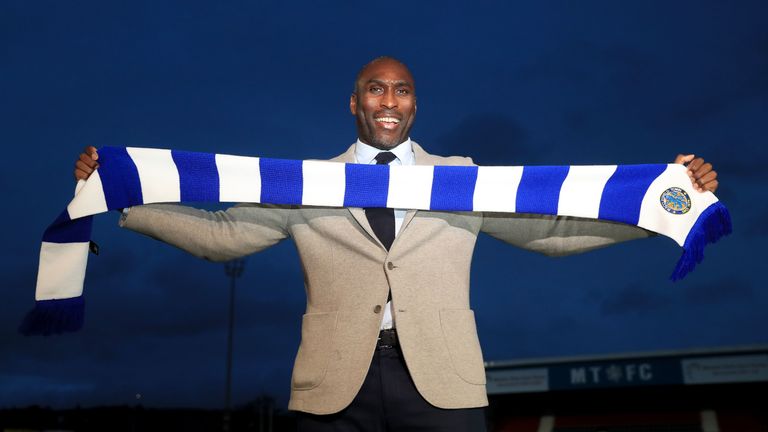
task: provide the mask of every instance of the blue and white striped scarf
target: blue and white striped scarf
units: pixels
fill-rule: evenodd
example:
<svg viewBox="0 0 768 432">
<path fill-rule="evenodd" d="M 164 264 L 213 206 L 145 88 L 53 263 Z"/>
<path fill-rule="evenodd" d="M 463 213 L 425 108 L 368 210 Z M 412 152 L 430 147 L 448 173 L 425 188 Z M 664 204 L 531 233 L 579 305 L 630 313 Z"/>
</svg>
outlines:
<svg viewBox="0 0 768 432">
<path fill-rule="evenodd" d="M 683 247 L 683 253 L 672 275 L 673 280 L 680 279 L 702 260 L 704 246 L 731 232 L 731 223 L 728 211 L 711 192 L 700 193 L 693 189 L 685 167 L 678 164 L 592 166 L 397 166 L 352 164 L 326 161 L 286 160 L 143 148 L 106 147 L 99 150 L 99 167 L 78 190 L 74 199 L 43 235 L 36 292 L 36 308 L 29 313 L 20 330 L 27 334 L 47 334 L 78 330 L 83 320 L 82 292 L 91 235 L 92 215 L 142 204 L 169 202 L 241 202 L 339 207 L 383 207 L 421 210 L 529 213 L 601 219 L 634 225 L 670 237 Z"/>
</svg>

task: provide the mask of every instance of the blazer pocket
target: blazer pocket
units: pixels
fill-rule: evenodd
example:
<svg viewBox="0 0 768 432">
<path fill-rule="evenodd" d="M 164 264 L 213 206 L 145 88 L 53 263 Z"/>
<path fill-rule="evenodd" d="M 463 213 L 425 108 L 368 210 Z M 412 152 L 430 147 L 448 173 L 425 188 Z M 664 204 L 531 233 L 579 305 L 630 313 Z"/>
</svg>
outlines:
<svg viewBox="0 0 768 432">
<path fill-rule="evenodd" d="M 440 311 L 440 318 L 443 335 L 454 370 L 465 381 L 472 384 L 482 385 L 486 384 L 486 378 L 481 348 L 477 334 L 474 313 L 471 309 L 446 309 Z"/>
<path fill-rule="evenodd" d="M 303 315 L 301 341 L 295 361 L 292 378 L 292 388 L 305 390 L 315 388 L 324 380 L 331 355 L 334 349 L 334 337 L 337 320 L 337 311 L 327 313 L 315 313 Z"/>
</svg>

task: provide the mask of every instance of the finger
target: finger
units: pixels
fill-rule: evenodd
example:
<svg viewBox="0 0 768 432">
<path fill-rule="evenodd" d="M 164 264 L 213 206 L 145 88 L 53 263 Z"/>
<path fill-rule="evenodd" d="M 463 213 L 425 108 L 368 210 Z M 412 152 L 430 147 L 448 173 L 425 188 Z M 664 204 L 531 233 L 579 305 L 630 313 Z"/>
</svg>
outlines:
<svg viewBox="0 0 768 432">
<path fill-rule="evenodd" d="M 94 168 L 97 164 L 97 162 L 93 159 L 91 155 L 85 153 L 81 153 L 78 162 L 82 162 L 86 165 L 92 168 Z"/>
<path fill-rule="evenodd" d="M 703 189 L 708 190 L 713 190 L 710 188 L 710 184 L 717 181 L 717 177 L 716 172 L 712 171 L 697 181 L 697 182 Z"/>
<path fill-rule="evenodd" d="M 76 180 L 87 180 L 89 176 L 89 174 L 75 167 L 74 172 L 74 176 Z"/>
<path fill-rule="evenodd" d="M 682 154 L 678 154 L 674 161 L 674 163 L 679 164 L 684 164 L 690 162 L 696 156 L 693 154 L 684 155 Z"/>
<path fill-rule="evenodd" d="M 691 173 L 695 173 L 697 169 L 703 165 L 705 159 L 701 158 L 696 158 L 687 165 L 688 169 Z"/>
<path fill-rule="evenodd" d="M 98 159 L 98 155 L 96 147 L 92 146 L 86 146 L 84 149 L 83 153 L 84 153 L 90 156 L 93 160 L 97 160 Z"/>
<path fill-rule="evenodd" d="M 709 163 L 704 163 L 702 166 L 697 169 L 694 173 L 694 177 L 698 179 L 700 179 L 705 175 L 711 172 L 712 170 L 712 165 Z"/>
<path fill-rule="evenodd" d="M 699 192 L 703 192 L 704 190 L 702 187 L 702 185 L 698 183 L 698 182 L 694 177 L 690 176 L 689 179 L 690 177 L 691 184 L 694 189 Z"/>
<path fill-rule="evenodd" d="M 711 171 L 706 174 L 702 176 L 698 179 L 698 182 L 703 185 L 704 184 L 708 183 L 716 179 L 717 177 L 717 172 L 715 171 Z"/>
<path fill-rule="evenodd" d="M 713 193 L 716 191 L 719 185 L 719 181 L 717 180 L 712 180 L 706 184 L 706 189 Z"/>
<path fill-rule="evenodd" d="M 75 165 L 76 169 L 76 171 L 80 171 L 86 175 L 86 177 L 90 175 L 94 170 L 95 167 L 92 167 L 80 160 L 78 160 Z"/>
</svg>

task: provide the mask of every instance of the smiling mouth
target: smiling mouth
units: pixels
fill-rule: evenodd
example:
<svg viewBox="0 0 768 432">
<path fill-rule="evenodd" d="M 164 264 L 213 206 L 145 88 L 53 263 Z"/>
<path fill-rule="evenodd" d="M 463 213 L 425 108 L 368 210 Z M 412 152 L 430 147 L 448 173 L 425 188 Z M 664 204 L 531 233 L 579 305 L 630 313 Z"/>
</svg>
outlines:
<svg viewBox="0 0 768 432">
<path fill-rule="evenodd" d="M 375 121 L 383 123 L 390 123 L 399 124 L 400 120 L 396 118 L 392 117 L 379 117 L 374 119 Z"/>
<path fill-rule="evenodd" d="M 374 119 L 376 123 L 380 125 L 384 128 L 389 130 L 397 128 L 400 122 L 400 119 L 393 117 L 376 117 Z"/>
</svg>

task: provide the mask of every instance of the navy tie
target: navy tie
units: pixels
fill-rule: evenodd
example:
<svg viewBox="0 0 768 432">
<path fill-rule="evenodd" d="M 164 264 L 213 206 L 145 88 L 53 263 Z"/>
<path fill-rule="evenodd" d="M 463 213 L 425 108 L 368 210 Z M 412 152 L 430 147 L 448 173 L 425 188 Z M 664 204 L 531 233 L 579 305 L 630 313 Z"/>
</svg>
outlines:
<svg viewBox="0 0 768 432">
<path fill-rule="evenodd" d="M 371 227 L 378 238 L 388 251 L 389 250 L 395 238 L 395 227 L 394 210 L 389 208 L 366 208 L 365 213 Z M 391 152 L 386 151 L 378 153 L 375 158 L 377 165 L 387 165 L 397 157 Z"/>
</svg>

